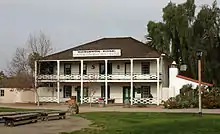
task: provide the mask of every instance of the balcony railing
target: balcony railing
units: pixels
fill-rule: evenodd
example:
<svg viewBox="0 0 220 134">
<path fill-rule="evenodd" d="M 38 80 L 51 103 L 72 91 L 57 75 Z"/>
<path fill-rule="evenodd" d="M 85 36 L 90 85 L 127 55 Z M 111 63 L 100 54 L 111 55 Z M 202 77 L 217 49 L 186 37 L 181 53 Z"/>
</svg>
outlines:
<svg viewBox="0 0 220 134">
<path fill-rule="evenodd" d="M 155 97 L 153 98 L 133 98 L 133 104 L 156 104 L 156 102 L 157 98 Z"/>
<path fill-rule="evenodd" d="M 157 80 L 157 75 L 155 74 L 133 74 L 133 80 Z M 109 74 L 108 76 L 107 74 L 107 79 L 110 80 L 129 80 L 131 79 L 131 75 L 129 74 Z M 83 80 L 105 80 L 105 75 L 103 74 L 85 74 L 87 75 L 83 75 Z M 60 75 L 59 78 L 61 80 L 81 80 L 81 75 L 79 74 L 72 74 L 70 75 Z M 56 75 L 38 75 L 38 80 L 57 80 L 58 76 Z"/>
<path fill-rule="evenodd" d="M 53 80 L 57 79 L 57 75 L 38 75 L 38 80 Z"/>
<path fill-rule="evenodd" d="M 57 102 L 58 101 L 58 97 L 54 96 L 39 96 L 39 102 Z M 60 98 L 60 102 L 65 102 L 71 98 Z"/>
</svg>

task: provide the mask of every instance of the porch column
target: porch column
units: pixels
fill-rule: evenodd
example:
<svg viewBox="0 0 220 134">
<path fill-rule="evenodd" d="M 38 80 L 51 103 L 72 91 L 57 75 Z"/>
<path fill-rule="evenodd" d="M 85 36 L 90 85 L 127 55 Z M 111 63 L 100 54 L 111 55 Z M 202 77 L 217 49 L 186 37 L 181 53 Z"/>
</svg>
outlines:
<svg viewBox="0 0 220 134">
<path fill-rule="evenodd" d="M 159 62 L 159 58 L 157 58 L 157 105 L 161 104 L 160 103 L 160 84 L 159 86 L 160 82 L 159 84 L 159 76 L 160 78 L 159 74 L 160 70 Z"/>
<path fill-rule="evenodd" d="M 34 70 L 35 68 L 34 73 L 35 83 L 34 87 L 35 93 L 35 103 L 37 103 L 37 78 L 38 80 L 37 75 L 37 61 L 35 61 L 35 66 Z"/>
<path fill-rule="evenodd" d="M 60 62 L 61 61 L 57 60 L 57 103 L 60 103 L 60 77 L 59 79 L 60 73 Z"/>
<path fill-rule="evenodd" d="M 130 59 L 131 65 L 130 63 L 131 66 L 130 67 L 131 71 L 130 69 L 131 75 L 130 73 L 131 77 L 131 81 L 130 86 L 131 86 L 130 97 L 131 105 L 133 105 L 133 59 Z"/>
<path fill-rule="evenodd" d="M 83 104 L 83 60 L 81 60 L 81 87 L 80 96 L 81 104 Z"/>
<path fill-rule="evenodd" d="M 106 58 L 105 63 L 105 103 L 108 104 L 108 87 L 107 78 L 108 72 L 107 71 L 108 67 L 107 66 L 108 61 Z"/>
</svg>

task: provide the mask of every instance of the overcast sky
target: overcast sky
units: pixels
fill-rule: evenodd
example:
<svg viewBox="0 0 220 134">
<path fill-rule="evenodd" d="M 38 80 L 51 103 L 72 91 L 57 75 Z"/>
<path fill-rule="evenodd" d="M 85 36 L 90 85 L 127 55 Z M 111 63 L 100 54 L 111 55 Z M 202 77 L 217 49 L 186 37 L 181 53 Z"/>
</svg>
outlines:
<svg viewBox="0 0 220 134">
<path fill-rule="evenodd" d="M 56 51 L 60 51 L 99 38 L 104 37 L 131 36 L 140 40 L 144 40 L 144 36 L 146 33 L 146 26 L 149 20 L 153 20 L 157 21 L 161 20 L 162 13 L 162 9 L 170 0 L 0 0 L 0 70 L 5 69 L 17 47 L 21 47 L 25 45 L 27 39 L 29 34 L 33 34 L 42 31 L 49 36 Z M 197 0 L 197 6 L 201 6 L 201 4 L 211 4 L 213 0 Z M 176 3 L 184 2 L 186 0 L 171 0 Z"/>
</svg>

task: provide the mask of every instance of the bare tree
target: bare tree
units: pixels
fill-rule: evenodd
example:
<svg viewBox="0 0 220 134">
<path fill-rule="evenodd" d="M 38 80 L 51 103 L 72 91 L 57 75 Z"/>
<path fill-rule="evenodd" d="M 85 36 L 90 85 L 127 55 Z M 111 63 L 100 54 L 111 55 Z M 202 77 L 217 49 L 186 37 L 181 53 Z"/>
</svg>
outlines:
<svg viewBox="0 0 220 134">
<path fill-rule="evenodd" d="M 24 72 L 28 73 L 30 70 L 28 63 L 28 57 L 24 48 L 17 48 L 15 53 L 8 67 L 8 71 L 7 69 L 9 76 L 14 76 Z"/>
<path fill-rule="evenodd" d="M 28 46 L 30 49 L 31 53 L 35 53 L 39 54 L 39 56 L 43 57 L 47 55 L 53 51 L 52 46 L 52 44 L 49 38 L 42 32 L 39 32 L 41 33 L 37 36 L 30 35 L 27 42 Z"/>
<path fill-rule="evenodd" d="M 29 90 L 33 89 L 37 96 L 37 103 L 39 107 L 39 96 L 37 91 L 37 87 L 35 84 L 34 69 L 35 71 L 35 61 L 37 61 L 41 59 L 43 57 L 51 53 L 53 49 L 50 41 L 46 35 L 42 32 L 40 32 L 38 36 L 34 36 L 30 34 L 30 35 L 27 41 L 27 47 L 23 48 L 17 48 L 17 49 L 14 56 L 11 61 L 8 68 L 8 72 L 10 75 L 12 77 L 18 81 L 23 81 L 22 83 L 24 88 L 20 88 L 23 90 Z M 31 82 L 31 88 L 29 88 L 30 86 L 29 86 Z"/>
<path fill-rule="evenodd" d="M 92 102 L 95 94 L 97 90 L 94 85 L 94 82 L 97 81 L 97 78 L 95 74 L 90 75 L 93 76 L 89 78 L 88 82 L 85 83 L 84 86 L 88 87 L 88 94 L 89 96 L 88 95 L 89 99 L 90 107 L 92 107 Z"/>
</svg>

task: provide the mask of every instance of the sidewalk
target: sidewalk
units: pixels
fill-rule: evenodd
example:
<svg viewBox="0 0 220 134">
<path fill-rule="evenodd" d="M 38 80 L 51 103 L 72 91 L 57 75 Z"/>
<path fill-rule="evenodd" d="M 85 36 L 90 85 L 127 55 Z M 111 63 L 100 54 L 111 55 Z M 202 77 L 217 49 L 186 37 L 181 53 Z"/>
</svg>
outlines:
<svg viewBox="0 0 220 134">
<path fill-rule="evenodd" d="M 172 109 L 154 108 L 124 108 L 121 106 L 115 106 L 99 108 L 100 107 L 91 107 L 91 108 L 88 106 L 81 106 L 80 109 L 80 113 L 91 112 L 160 112 L 177 113 L 198 113 L 198 109 Z M 0 107 L 18 108 L 31 109 L 46 109 L 63 110 L 67 110 L 68 105 L 52 105 L 38 106 L 40 107 L 33 105 L 25 105 L 7 104 L 0 104 Z M 220 114 L 220 109 L 203 109 L 203 113 L 209 113 L 216 114 Z"/>
</svg>

